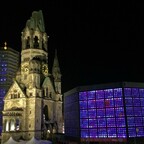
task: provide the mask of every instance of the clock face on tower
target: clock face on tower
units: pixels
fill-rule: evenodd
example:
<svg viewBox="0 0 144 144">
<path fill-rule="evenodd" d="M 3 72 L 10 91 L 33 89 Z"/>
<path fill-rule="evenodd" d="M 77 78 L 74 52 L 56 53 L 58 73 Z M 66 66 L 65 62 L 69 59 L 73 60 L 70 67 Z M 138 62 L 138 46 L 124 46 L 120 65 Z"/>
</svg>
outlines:
<svg viewBox="0 0 144 144">
<path fill-rule="evenodd" d="M 42 73 L 46 76 L 48 76 L 48 68 L 47 64 L 43 64 L 42 67 Z"/>
<path fill-rule="evenodd" d="M 26 64 L 22 64 L 21 67 L 21 71 L 27 74 L 28 72 L 29 74 L 29 68 L 28 63 L 24 63 Z"/>
</svg>

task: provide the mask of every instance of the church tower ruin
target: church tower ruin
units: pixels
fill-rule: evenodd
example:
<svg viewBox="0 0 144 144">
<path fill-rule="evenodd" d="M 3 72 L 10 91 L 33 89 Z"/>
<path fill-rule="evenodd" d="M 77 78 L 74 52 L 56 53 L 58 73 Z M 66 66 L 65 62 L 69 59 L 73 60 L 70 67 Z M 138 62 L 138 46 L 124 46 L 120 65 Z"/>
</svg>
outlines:
<svg viewBox="0 0 144 144">
<path fill-rule="evenodd" d="M 52 75 L 50 72 L 48 62 L 48 37 L 45 31 L 44 21 L 42 11 L 34 11 L 31 16 L 29 20 L 27 20 L 26 25 L 21 34 L 22 49 L 21 52 L 21 62 L 19 71 L 18 71 L 15 79 L 8 92 L 5 96 L 4 99 L 3 120 L 2 142 L 6 141 L 11 137 L 17 141 L 21 139 L 28 140 L 34 137 L 38 139 L 48 139 L 52 133 L 62 133 L 63 120 L 62 111 L 62 105 L 61 82 L 61 74 L 58 60 L 57 55 L 57 51 L 55 51 L 55 55 L 52 70 Z"/>
</svg>

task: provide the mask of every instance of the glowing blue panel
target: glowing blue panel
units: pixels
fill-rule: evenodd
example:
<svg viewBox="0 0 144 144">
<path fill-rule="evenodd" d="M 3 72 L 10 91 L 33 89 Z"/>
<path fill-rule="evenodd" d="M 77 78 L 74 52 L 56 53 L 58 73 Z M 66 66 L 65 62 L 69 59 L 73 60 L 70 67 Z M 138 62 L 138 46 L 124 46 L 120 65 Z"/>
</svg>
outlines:
<svg viewBox="0 0 144 144">
<path fill-rule="evenodd" d="M 139 97 L 139 92 L 138 88 L 132 88 L 132 96 Z"/>
<path fill-rule="evenodd" d="M 81 138 L 88 138 L 89 137 L 89 133 L 88 129 L 81 129 Z"/>
<path fill-rule="evenodd" d="M 87 100 L 87 93 L 85 92 L 80 92 L 79 95 L 79 100 Z"/>
<path fill-rule="evenodd" d="M 135 117 L 135 125 L 138 126 L 143 126 L 143 121 L 142 117 Z"/>
<path fill-rule="evenodd" d="M 98 129 L 89 129 L 90 138 L 97 138 L 98 137 L 97 130 Z"/>
<path fill-rule="evenodd" d="M 80 113 L 80 118 L 88 118 L 88 111 L 86 110 L 81 110 Z"/>
<path fill-rule="evenodd" d="M 116 127 L 115 118 L 107 118 L 107 127 Z"/>
<path fill-rule="evenodd" d="M 113 138 L 117 137 L 116 132 L 116 128 L 107 128 L 108 136 L 109 138 Z"/>
<path fill-rule="evenodd" d="M 127 117 L 127 122 L 128 126 L 135 126 L 135 122 L 134 117 Z"/>
<path fill-rule="evenodd" d="M 125 119 L 126 118 L 116 118 L 116 126 L 119 127 L 125 127 L 126 126 Z"/>
<path fill-rule="evenodd" d="M 122 88 L 117 88 L 115 89 L 114 90 L 114 97 L 122 97 Z"/>
<path fill-rule="evenodd" d="M 140 97 L 144 97 L 144 89 L 139 89 L 139 91 Z"/>
<path fill-rule="evenodd" d="M 80 119 L 80 127 L 83 128 L 88 128 L 88 119 Z"/>
<path fill-rule="evenodd" d="M 87 109 L 87 101 L 79 101 L 80 109 Z"/>
<path fill-rule="evenodd" d="M 126 96 L 125 101 L 126 106 L 133 106 L 133 102 L 132 97 L 127 97 Z"/>
<path fill-rule="evenodd" d="M 89 91 L 87 92 L 88 96 L 88 99 L 95 99 L 95 91 Z"/>
<path fill-rule="evenodd" d="M 106 128 L 99 128 L 98 131 L 98 137 L 101 138 L 106 138 L 107 137 L 107 133 Z"/>
<path fill-rule="evenodd" d="M 103 91 L 105 92 L 105 98 L 112 98 L 113 96 L 113 89 L 107 89 Z"/>
<path fill-rule="evenodd" d="M 105 109 L 97 109 L 97 117 L 105 117 Z"/>
<path fill-rule="evenodd" d="M 140 106 L 141 105 L 140 98 L 134 98 L 133 101 L 133 106 Z"/>
<path fill-rule="evenodd" d="M 120 108 L 115 108 L 115 116 L 118 117 L 124 117 L 124 108 L 122 107 L 118 107 Z"/>
<path fill-rule="evenodd" d="M 104 99 L 104 91 L 102 90 L 96 90 L 96 99 Z"/>
<path fill-rule="evenodd" d="M 95 119 L 89 119 L 89 128 L 96 128 L 97 126 L 97 120 Z"/>
<path fill-rule="evenodd" d="M 123 106 L 123 99 L 121 98 L 115 98 L 114 101 L 115 107 L 119 107 Z"/>
<path fill-rule="evenodd" d="M 127 96 L 131 96 L 131 88 L 124 88 L 124 95 Z"/>
<path fill-rule="evenodd" d="M 133 108 L 134 107 L 126 107 L 126 112 L 127 116 L 133 116 L 134 115 Z"/>
<path fill-rule="evenodd" d="M 128 131 L 129 137 L 135 137 L 136 136 L 135 127 L 128 127 Z"/>
<path fill-rule="evenodd" d="M 96 118 L 96 109 L 90 109 L 88 110 L 89 118 Z"/>
<path fill-rule="evenodd" d="M 114 108 L 107 108 L 106 111 L 106 117 L 115 117 L 114 110 Z"/>
<path fill-rule="evenodd" d="M 94 100 L 89 100 L 88 103 L 88 109 L 95 108 L 96 108 L 96 101 Z"/>
<path fill-rule="evenodd" d="M 134 107 L 134 116 L 142 116 L 141 107 Z"/>
<path fill-rule="evenodd" d="M 97 119 L 98 125 L 98 127 L 106 127 L 106 118 L 99 118 Z"/>
<path fill-rule="evenodd" d="M 124 138 L 126 137 L 126 128 L 117 128 L 117 137 Z"/>
<path fill-rule="evenodd" d="M 104 99 L 98 99 L 100 100 L 96 100 L 96 107 L 99 108 L 104 108 L 105 106 Z"/>
</svg>

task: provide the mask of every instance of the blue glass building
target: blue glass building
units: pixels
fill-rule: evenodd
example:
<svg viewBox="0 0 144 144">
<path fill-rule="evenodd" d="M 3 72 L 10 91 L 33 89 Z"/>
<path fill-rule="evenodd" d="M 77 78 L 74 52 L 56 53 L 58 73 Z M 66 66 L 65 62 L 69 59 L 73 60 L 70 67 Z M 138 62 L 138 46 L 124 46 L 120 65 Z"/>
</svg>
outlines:
<svg viewBox="0 0 144 144">
<path fill-rule="evenodd" d="M 68 136 L 78 138 L 80 142 L 86 141 L 91 142 L 106 143 L 104 142 L 111 143 L 113 142 L 118 143 L 135 143 L 139 144 L 143 142 L 144 134 L 144 83 L 124 82 L 119 82 L 121 83 L 100 84 L 101 85 L 85 86 L 77 87 L 65 93 L 64 94 L 64 115 L 65 131 L 65 135 Z"/>
<path fill-rule="evenodd" d="M 1 135 L 2 127 L 2 117 L 3 103 L 3 99 L 8 90 L 11 85 L 13 81 L 13 78 L 15 78 L 17 70 L 18 70 L 19 64 L 19 60 L 20 56 L 19 52 L 11 48 L 6 46 L 6 42 L 4 47 L 0 47 L 0 133 Z"/>
</svg>

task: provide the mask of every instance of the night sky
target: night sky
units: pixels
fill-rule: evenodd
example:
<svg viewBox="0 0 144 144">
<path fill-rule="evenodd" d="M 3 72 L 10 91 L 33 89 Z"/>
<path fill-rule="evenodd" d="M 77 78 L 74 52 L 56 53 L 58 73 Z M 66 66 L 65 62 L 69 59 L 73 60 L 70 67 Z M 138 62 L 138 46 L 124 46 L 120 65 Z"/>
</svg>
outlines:
<svg viewBox="0 0 144 144">
<path fill-rule="evenodd" d="M 31 0 L 27 1 L 21 1 L 13 3 L 9 1 L 0 2 L 1 7 L 0 10 L 0 45 L 2 46 L 6 40 L 9 46 L 21 52 L 21 32 L 25 26 L 27 20 L 30 18 L 33 11 L 42 10 L 44 17 L 45 26 L 47 35 L 49 35 L 49 64 L 50 68 L 53 61 L 54 49 L 58 49 L 58 55 L 62 77 L 62 92 L 65 92 L 79 85 L 90 85 L 103 83 L 125 81 L 140 82 L 144 82 L 144 51 L 143 53 L 144 45 L 144 4 L 131 0 L 130 2 L 122 1 L 103 1 L 99 2 L 95 1 L 91 2 L 91 0 L 84 1 L 66 0 L 65 1 L 59 0 L 48 0 L 34 1 Z"/>
</svg>

